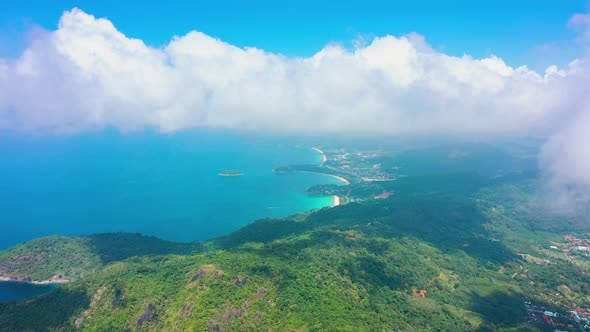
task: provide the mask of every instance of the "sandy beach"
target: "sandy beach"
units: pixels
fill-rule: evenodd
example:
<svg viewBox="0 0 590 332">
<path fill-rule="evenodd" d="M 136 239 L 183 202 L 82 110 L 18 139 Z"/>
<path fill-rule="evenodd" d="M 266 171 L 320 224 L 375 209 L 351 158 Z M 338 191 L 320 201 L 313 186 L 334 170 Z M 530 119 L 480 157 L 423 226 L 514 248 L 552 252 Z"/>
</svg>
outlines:
<svg viewBox="0 0 590 332">
<path fill-rule="evenodd" d="M 64 284 L 70 281 L 66 279 L 55 279 L 39 281 L 33 281 L 20 279 L 16 279 L 4 277 L 0 277 L 0 282 L 9 282 L 20 283 L 36 285 L 60 284 Z"/>
<path fill-rule="evenodd" d="M 346 185 L 349 185 L 350 183 L 348 180 L 340 176 L 335 175 L 321 172 L 308 171 L 298 170 L 296 171 L 302 173 L 307 173 L 318 174 L 332 177 L 337 179 L 341 181 Z"/>
<path fill-rule="evenodd" d="M 333 206 L 339 206 L 340 204 L 340 197 L 336 195 L 334 195 L 333 198 Z"/>
<path fill-rule="evenodd" d="M 348 180 L 340 176 L 328 174 L 323 173 L 319 173 L 319 174 L 323 174 L 331 176 L 340 180 L 346 184 L 344 185 L 348 185 L 351 183 Z"/>
<path fill-rule="evenodd" d="M 337 179 L 343 182 L 345 186 L 346 185 L 350 185 L 350 181 L 340 176 L 336 175 L 319 172 L 307 171 L 297 171 L 299 172 L 310 173 L 319 174 L 332 177 Z M 311 148 L 322 155 L 322 162 L 322 166 L 328 159 L 325 153 L 320 148 L 316 147 Z M 341 204 L 341 200 L 339 196 L 335 195 L 333 195 L 333 205 L 331 206 L 338 206 Z"/>
<path fill-rule="evenodd" d="M 313 147 L 311 148 L 321 154 L 323 159 L 322 163 L 325 163 L 328 159 L 325 153 L 320 149 L 316 147 Z"/>
<path fill-rule="evenodd" d="M 309 171 L 309 173 L 312 173 L 321 174 L 333 177 L 338 179 L 345 183 L 347 185 L 351 184 L 350 183 L 348 180 L 342 177 L 335 175 L 318 172 L 313 172 Z M 313 147 L 311 148 L 321 154 L 323 159 L 322 164 L 326 162 L 328 159 L 326 155 L 320 148 L 316 147 Z"/>
</svg>

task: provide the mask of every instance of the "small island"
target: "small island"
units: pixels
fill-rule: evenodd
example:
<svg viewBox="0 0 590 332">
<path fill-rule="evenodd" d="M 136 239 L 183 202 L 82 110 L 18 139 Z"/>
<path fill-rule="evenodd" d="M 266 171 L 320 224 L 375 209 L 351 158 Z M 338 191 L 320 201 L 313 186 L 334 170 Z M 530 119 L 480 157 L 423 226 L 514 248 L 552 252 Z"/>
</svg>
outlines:
<svg viewBox="0 0 590 332">
<path fill-rule="evenodd" d="M 236 170 L 226 170 L 219 173 L 217 174 L 220 176 L 233 177 L 245 175 L 240 171 Z"/>
</svg>

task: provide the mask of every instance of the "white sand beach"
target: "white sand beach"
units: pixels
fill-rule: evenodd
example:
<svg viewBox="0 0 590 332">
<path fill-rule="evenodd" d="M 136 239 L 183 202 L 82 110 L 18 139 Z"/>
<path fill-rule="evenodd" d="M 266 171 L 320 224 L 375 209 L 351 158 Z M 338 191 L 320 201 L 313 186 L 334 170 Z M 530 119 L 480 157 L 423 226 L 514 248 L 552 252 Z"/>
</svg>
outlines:
<svg viewBox="0 0 590 332">
<path fill-rule="evenodd" d="M 311 148 L 321 154 L 323 159 L 322 163 L 325 163 L 328 159 L 325 153 L 320 149 L 316 147 L 313 147 Z"/>
<path fill-rule="evenodd" d="M 340 204 L 340 197 L 336 195 L 334 195 L 333 198 L 333 206 L 339 206 Z"/>
</svg>

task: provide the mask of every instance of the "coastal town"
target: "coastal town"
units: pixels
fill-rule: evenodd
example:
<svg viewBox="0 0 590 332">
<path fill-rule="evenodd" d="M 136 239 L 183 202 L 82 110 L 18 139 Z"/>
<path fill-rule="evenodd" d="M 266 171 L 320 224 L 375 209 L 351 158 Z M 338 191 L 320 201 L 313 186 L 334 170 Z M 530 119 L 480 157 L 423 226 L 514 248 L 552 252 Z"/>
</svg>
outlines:
<svg viewBox="0 0 590 332">
<path fill-rule="evenodd" d="M 392 181 L 395 179 L 389 171 L 384 169 L 378 159 L 386 153 L 380 150 L 374 151 L 349 151 L 343 148 L 337 149 L 329 149 L 319 150 L 325 157 L 324 162 L 321 166 L 326 168 L 326 171 L 340 174 L 345 178 L 349 179 L 356 182 L 371 182 Z"/>
<path fill-rule="evenodd" d="M 590 308 L 586 307 L 579 307 L 574 304 L 562 307 L 560 311 L 561 312 L 549 310 L 546 306 L 536 303 L 530 299 L 525 299 L 524 304 L 529 322 L 541 328 L 556 332 L 563 331 L 590 331 L 589 318 L 590 320 Z"/>
<path fill-rule="evenodd" d="M 322 157 L 322 163 L 318 165 L 294 165 L 283 168 L 284 171 L 298 171 L 319 173 L 336 176 L 347 181 L 348 186 L 330 185 L 318 185 L 310 188 L 308 192 L 315 195 L 334 195 L 339 198 L 339 202 L 344 203 L 374 199 L 386 199 L 395 195 L 395 181 L 404 176 L 397 164 L 384 166 L 382 161 L 389 156 L 383 151 L 355 151 L 338 148 L 314 148 Z M 558 287 L 558 291 L 548 288 L 543 288 L 539 294 L 542 301 L 527 298 L 523 299 L 523 305 L 530 323 L 544 330 L 557 332 L 562 331 L 590 331 L 590 302 L 576 303 L 568 294 L 569 288 L 563 285 Z M 541 270 L 546 266 L 554 266 L 558 262 L 568 263 L 573 265 L 590 267 L 590 234 L 579 236 L 569 234 L 563 236 L 563 241 L 552 241 L 542 252 L 546 254 L 517 253 L 524 262 L 508 274 L 515 281 L 524 283 L 535 284 L 536 280 L 529 275 L 529 268 L 535 267 Z"/>
<path fill-rule="evenodd" d="M 563 284 L 554 289 L 544 288 L 539 293 L 539 298 L 545 299 L 543 304 L 531 299 L 523 299 L 529 322 L 545 330 L 552 331 L 590 331 L 590 302 L 586 301 L 579 303 L 572 298 L 572 291 L 567 285 Z M 590 261 L 590 255 L 589 251 L 590 243 L 589 234 L 582 238 L 571 234 L 563 235 L 563 242 L 551 241 L 546 252 L 546 258 L 537 257 L 530 254 L 519 253 L 520 258 L 540 269 L 563 264 L 585 268 Z M 519 265 L 520 270 L 511 275 L 513 280 L 518 274 L 518 279 L 528 279 L 529 269 Z M 564 269 L 563 274 L 564 283 L 569 276 Z M 531 279 L 528 283 L 535 283 Z"/>
<path fill-rule="evenodd" d="M 558 250 L 557 249 L 561 248 L 567 260 L 575 264 L 575 259 L 590 260 L 590 239 L 586 238 L 580 239 L 573 235 L 565 235 L 564 238 L 565 244 L 554 243 L 550 248 Z M 590 237 L 588 233 L 588 237 Z"/>
<path fill-rule="evenodd" d="M 325 148 L 313 147 L 312 149 L 321 154 L 323 161 L 319 164 L 292 165 L 279 167 L 273 170 L 278 173 L 301 172 L 306 172 L 322 174 L 334 177 L 341 181 L 343 185 L 326 184 L 318 185 L 309 188 L 308 193 L 312 195 L 323 196 L 335 196 L 335 205 L 372 199 L 386 199 L 395 194 L 390 188 L 391 183 L 398 178 L 395 167 L 384 167 L 381 161 L 387 155 L 384 151 L 378 150 L 365 151 L 361 150 L 352 150 L 341 148 Z"/>
</svg>

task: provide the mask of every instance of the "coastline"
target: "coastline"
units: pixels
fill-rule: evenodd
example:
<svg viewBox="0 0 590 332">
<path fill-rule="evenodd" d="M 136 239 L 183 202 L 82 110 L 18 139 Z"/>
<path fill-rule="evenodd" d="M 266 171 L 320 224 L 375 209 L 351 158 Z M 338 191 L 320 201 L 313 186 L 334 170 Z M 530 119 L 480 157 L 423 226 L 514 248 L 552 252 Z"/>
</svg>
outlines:
<svg viewBox="0 0 590 332">
<path fill-rule="evenodd" d="M 349 185 L 350 183 L 350 181 L 340 176 L 326 173 L 310 171 L 297 170 L 296 172 L 318 174 L 332 177 L 337 179 L 344 183 L 344 185 Z"/>
<path fill-rule="evenodd" d="M 70 282 L 69 280 L 65 279 L 55 279 L 39 281 L 27 280 L 10 278 L 6 277 L 0 277 L 0 282 L 15 283 L 27 284 L 34 285 L 53 285 L 64 284 Z"/>
<path fill-rule="evenodd" d="M 340 204 L 340 197 L 336 195 L 334 195 L 333 198 L 333 207 L 335 206 L 339 206 Z"/>
<path fill-rule="evenodd" d="M 338 179 L 345 183 L 345 185 L 349 185 L 350 183 L 348 180 L 340 176 L 325 173 L 309 171 L 297 171 L 299 172 L 303 172 L 319 174 L 330 176 Z M 317 147 L 312 147 L 312 149 L 321 154 L 323 159 L 322 164 L 328 161 L 327 155 L 326 155 L 324 151 Z"/>
<path fill-rule="evenodd" d="M 343 177 L 336 175 L 326 173 L 309 171 L 298 171 L 296 172 L 310 173 L 323 175 L 332 177 L 337 179 L 344 183 L 344 185 L 350 185 L 350 181 Z M 321 166 L 327 162 L 328 160 L 327 156 L 324 151 L 317 147 L 312 147 L 313 150 L 321 154 L 322 158 L 322 161 L 320 165 Z M 332 207 L 338 206 L 341 205 L 341 200 L 339 196 L 338 195 L 334 195 L 332 196 L 333 202 Z"/>
<path fill-rule="evenodd" d="M 322 155 L 322 160 L 323 158 L 322 164 L 326 162 L 328 159 L 326 155 L 321 149 L 316 147 L 312 147 L 312 149 L 316 151 Z"/>
</svg>

